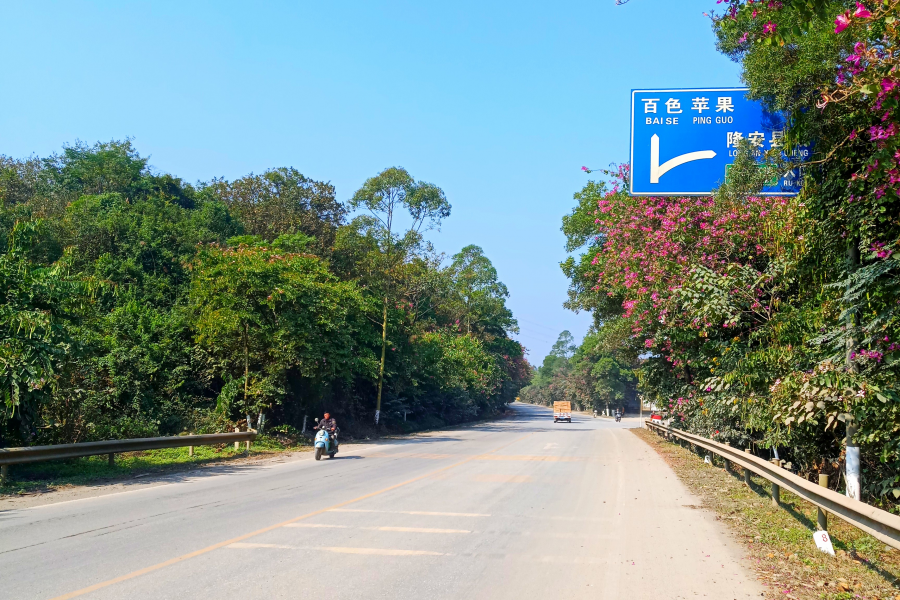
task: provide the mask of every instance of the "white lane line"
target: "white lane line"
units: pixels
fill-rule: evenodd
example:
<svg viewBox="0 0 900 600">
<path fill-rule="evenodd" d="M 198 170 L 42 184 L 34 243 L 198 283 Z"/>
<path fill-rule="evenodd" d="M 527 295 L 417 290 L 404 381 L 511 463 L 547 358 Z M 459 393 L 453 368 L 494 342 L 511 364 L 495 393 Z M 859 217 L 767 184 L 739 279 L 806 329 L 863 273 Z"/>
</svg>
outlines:
<svg viewBox="0 0 900 600">
<path fill-rule="evenodd" d="M 310 523 L 304 523 L 301 522 L 297 523 L 289 523 L 283 527 L 306 528 L 349 528 L 349 526 L 343 525 L 322 524 Z"/>
<path fill-rule="evenodd" d="M 558 447 L 558 444 L 554 443 L 549 443 L 545 445 L 543 449 L 545 450 L 554 449 Z"/>
<path fill-rule="evenodd" d="M 419 555 L 428 556 L 445 556 L 448 554 L 437 552 L 418 550 L 385 549 L 381 548 L 365 548 L 343 547 L 326 547 L 322 549 L 337 553 L 372 555 L 403 556 L 415 556 Z"/>
<path fill-rule="evenodd" d="M 379 531 L 400 532 L 429 533 L 456 534 L 462 534 L 473 533 L 469 530 L 453 529 L 405 527 L 381 526 L 383 527 L 368 527 L 363 529 Z"/>
<path fill-rule="evenodd" d="M 416 550 L 381 548 L 347 547 L 309 547 L 278 544 L 256 543 L 237 542 L 228 545 L 227 548 L 236 549 L 283 549 L 320 552 L 325 551 L 336 553 L 349 554 L 372 555 L 403 556 L 450 556 L 444 553 L 422 550 Z"/>
<path fill-rule="evenodd" d="M 331 509 L 327 512 L 372 513 L 399 514 L 413 515 L 440 516 L 473 517 L 490 517 L 490 514 L 468 513 L 442 512 L 418 511 L 388 511 L 365 509 L 348 509 L 341 508 L 337 509 Z"/>
<path fill-rule="evenodd" d="M 344 554 L 395 556 L 440 556 L 498 560 L 515 560 L 527 562 L 571 565 L 571 564 L 594 565 L 604 565 L 610 562 L 607 558 L 591 557 L 516 554 L 492 553 L 446 553 L 423 550 L 417 550 L 382 548 L 350 547 L 306 547 L 275 544 L 235 542 L 225 548 L 240 549 L 284 549 L 308 551 L 325 551 Z"/>
</svg>

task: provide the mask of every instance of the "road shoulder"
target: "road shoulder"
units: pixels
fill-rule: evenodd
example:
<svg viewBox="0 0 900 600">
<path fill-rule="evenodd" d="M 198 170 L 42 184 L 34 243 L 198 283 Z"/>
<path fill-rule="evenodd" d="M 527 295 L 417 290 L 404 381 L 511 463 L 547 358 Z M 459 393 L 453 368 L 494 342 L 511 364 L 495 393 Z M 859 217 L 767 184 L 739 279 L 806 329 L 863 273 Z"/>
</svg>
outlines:
<svg viewBox="0 0 900 600">
<path fill-rule="evenodd" d="M 831 516 L 829 530 L 839 556 L 833 558 L 818 551 L 812 537 L 816 520 L 815 508 L 792 494 L 781 491 L 782 508 L 773 507 L 766 481 L 753 477 L 753 487 L 748 488 L 738 476 L 730 474 L 721 467 L 705 463 L 699 456 L 644 429 L 632 429 L 632 433 L 645 442 L 659 454 L 689 489 L 702 500 L 701 508 L 714 512 L 716 520 L 724 522 L 729 533 L 746 551 L 768 598 L 788 598 L 798 600 L 860 598 L 900 599 L 900 590 L 896 587 L 900 570 L 900 553 Z"/>
</svg>

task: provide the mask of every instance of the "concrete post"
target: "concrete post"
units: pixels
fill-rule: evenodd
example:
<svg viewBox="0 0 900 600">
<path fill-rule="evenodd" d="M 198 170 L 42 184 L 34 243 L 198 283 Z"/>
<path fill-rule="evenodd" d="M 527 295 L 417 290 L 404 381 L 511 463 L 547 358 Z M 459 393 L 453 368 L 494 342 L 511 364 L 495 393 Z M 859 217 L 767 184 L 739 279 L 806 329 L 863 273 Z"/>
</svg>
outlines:
<svg viewBox="0 0 900 600">
<path fill-rule="evenodd" d="M 8 471 L 9 469 L 8 465 L 2 465 L 0 468 L 0 486 L 4 486 L 8 483 L 9 479 Z"/>
<path fill-rule="evenodd" d="M 194 455 L 194 446 L 190 446 L 188 447 L 189 457 L 193 457 Z"/>
<path fill-rule="evenodd" d="M 817 522 L 819 529 L 823 531 L 827 530 L 827 515 L 821 508 L 817 508 Z M 819 474 L 819 485 L 827 488 L 829 484 L 829 476 L 826 474 Z"/>
<path fill-rule="evenodd" d="M 308 416 L 306 415 L 304 415 L 303 423 L 301 433 L 304 434 L 306 433 L 307 427 L 307 422 Z"/>
<path fill-rule="evenodd" d="M 239 450 L 240 442 L 236 441 L 234 443 L 234 450 Z M 241 431 L 240 430 L 239 427 L 235 427 L 234 431 L 237 433 Z"/>
<path fill-rule="evenodd" d="M 111 468 L 115 465 L 115 454 L 113 453 L 109 453 L 108 458 L 108 463 Z"/>
</svg>

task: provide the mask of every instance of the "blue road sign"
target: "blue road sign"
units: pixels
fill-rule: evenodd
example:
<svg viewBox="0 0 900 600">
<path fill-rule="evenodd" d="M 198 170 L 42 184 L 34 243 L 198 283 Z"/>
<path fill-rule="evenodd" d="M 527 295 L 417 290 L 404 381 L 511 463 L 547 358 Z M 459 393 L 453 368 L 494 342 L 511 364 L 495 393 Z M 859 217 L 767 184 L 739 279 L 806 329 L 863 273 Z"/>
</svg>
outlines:
<svg viewBox="0 0 900 600">
<path fill-rule="evenodd" d="M 764 110 L 762 103 L 746 98 L 747 88 L 632 90 L 631 166 L 631 195 L 708 195 L 723 183 L 734 160 L 741 140 L 748 140 L 760 157 L 768 150 L 780 147 L 784 129 L 784 117 Z M 762 195 L 797 195 L 803 179 L 798 166 L 763 188 Z M 803 162 L 809 159 L 809 148 L 801 147 L 793 151 L 793 158 Z"/>
</svg>

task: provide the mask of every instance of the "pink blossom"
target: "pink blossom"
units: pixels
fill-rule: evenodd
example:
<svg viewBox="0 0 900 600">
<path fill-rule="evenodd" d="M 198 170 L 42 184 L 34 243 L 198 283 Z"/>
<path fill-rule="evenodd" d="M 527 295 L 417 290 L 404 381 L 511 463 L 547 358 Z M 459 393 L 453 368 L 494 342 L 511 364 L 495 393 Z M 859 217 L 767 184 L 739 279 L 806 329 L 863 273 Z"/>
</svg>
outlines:
<svg viewBox="0 0 900 600">
<path fill-rule="evenodd" d="M 763 28 L 763 32 L 766 33 L 775 33 L 775 32 L 777 28 L 777 24 L 772 21 L 768 21 L 764 26 Z"/>
<path fill-rule="evenodd" d="M 849 10 L 843 14 L 837 16 L 835 20 L 835 33 L 839 33 L 846 29 L 850 25 L 850 21 Z"/>
<path fill-rule="evenodd" d="M 862 3 L 857 2 L 855 11 L 853 16 L 857 18 L 871 18 L 872 16 L 870 12 L 866 8 Z"/>
</svg>

